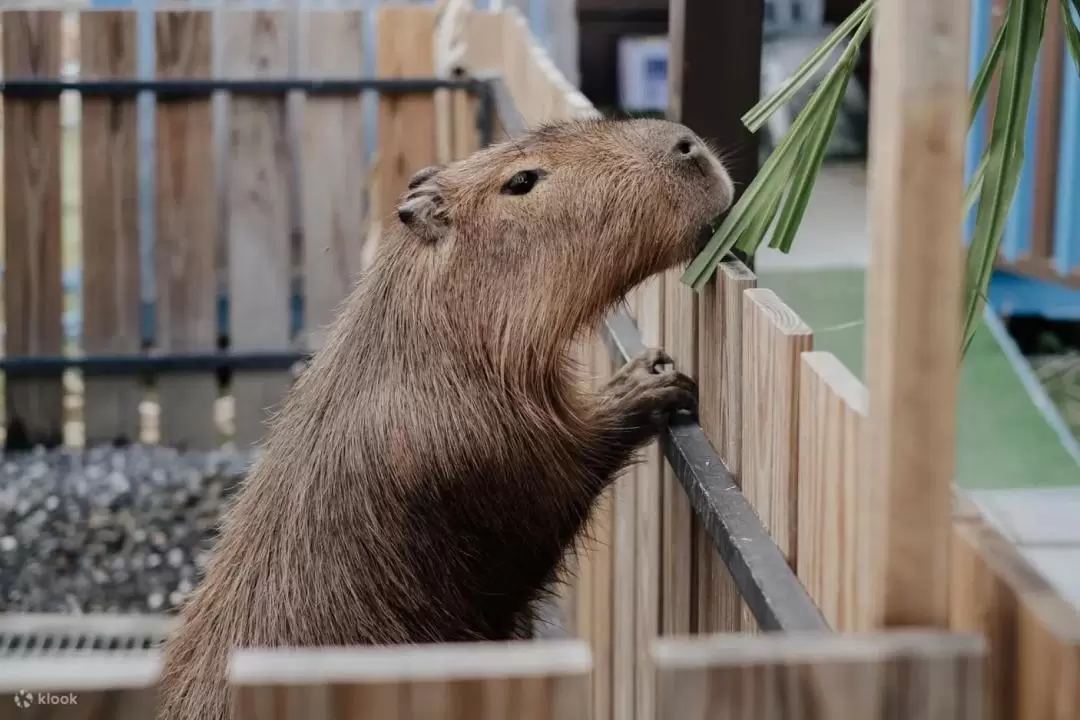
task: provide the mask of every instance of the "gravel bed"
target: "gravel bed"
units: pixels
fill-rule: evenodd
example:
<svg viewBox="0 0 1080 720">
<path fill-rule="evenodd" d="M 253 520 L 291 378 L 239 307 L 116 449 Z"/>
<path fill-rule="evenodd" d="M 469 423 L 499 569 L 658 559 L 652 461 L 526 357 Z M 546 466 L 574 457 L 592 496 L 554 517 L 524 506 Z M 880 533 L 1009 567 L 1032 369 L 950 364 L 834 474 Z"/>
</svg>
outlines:
<svg viewBox="0 0 1080 720">
<path fill-rule="evenodd" d="M 134 445 L 122 448 L 58 449 L 0 456 L 0 612 L 55 613 L 171 613 L 197 582 L 226 503 L 254 456 L 248 451 L 181 452 L 158 446 Z"/>
</svg>

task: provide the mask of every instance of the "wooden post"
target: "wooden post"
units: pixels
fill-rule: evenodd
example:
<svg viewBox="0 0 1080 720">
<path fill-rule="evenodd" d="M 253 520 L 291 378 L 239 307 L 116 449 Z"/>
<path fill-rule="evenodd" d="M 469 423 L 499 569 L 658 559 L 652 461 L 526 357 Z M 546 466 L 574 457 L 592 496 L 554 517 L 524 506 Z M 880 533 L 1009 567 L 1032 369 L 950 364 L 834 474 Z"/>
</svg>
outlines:
<svg viewBox="0 0 1080 720">
<path fill-rule="evenodd" d="M 135 98 L 88 97 L 82 99 L 81 145 L 82 155 L 83 331 L 83 351 L 89 354 L 137 354 L 141 349 L 140 257 L 137 198 L 138 192 L 137 104 Z M 80 12 L 81 74 L 85 79 L 121 79 L 136 77 L 136 13 L 128 11 Z M 123 438 L 131 442 L 139 441 L 141 384 L 138 377 L 85 377 L 84 418 L 87 445 Z"/>
<path fill-rule="evenodd" d="M 61 123 L 59 97 L 25 98 L 4 98 L 4 218 L 5 258 L 4 279 L 5 351 L 10 356 L 57 355 L 63 353 L 61 262 Z M 52 78 L 59 77 L 61 48 L 61 12 L 51 11 L 10 11 L 2 13 L 3 74 L 9 79 Z M 46 377 L 6 378 L 5 402 L 8 418 L 8 446 L 61 444 L 63 436 L 63 385 L 61 373 Z"/>
<path fill-rule="evenodd" d="M 962 277 L 962 207 L 965 137 L 968 125 L 967 53 L 969 1 L 965 0 L 881 0 L 876 7 L 870 149 L 871 219 L 872 250 L 867 292 L 866 376 L 869 393 L 869 443 L 864 481 L 879 484 L 878 513 L 867 513 L 867 532 L 886 534 L 880 562 L 886 570 L 880 598 L 880 623 L 887 626 L 946 627 L 948 620 L 948 568 L 952 479 L 954 471 Z"/>
<path fill-rule="evenodd" d="M 670 0 L 669 11 L 670 62 L 668 117 L 685 124 L 723 152 L 726 165 L 735 183 L 737 195 L 750 183 L 758 169 L 758 139 L 742 123 L 741 116 L 759 101 L 764 2 L 717 2 L 713 0 Z M 723 62 L 717 62 L 717 48 L 723 48 Z"/>
</svg>

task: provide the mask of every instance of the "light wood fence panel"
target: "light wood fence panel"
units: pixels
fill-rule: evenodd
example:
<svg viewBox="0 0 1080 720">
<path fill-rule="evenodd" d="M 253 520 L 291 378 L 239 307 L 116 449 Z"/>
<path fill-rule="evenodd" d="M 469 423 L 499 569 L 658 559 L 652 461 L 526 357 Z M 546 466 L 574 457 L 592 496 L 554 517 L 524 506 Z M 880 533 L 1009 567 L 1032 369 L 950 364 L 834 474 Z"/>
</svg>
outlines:
<svg viewBox="0 0 1080 720">
<path fill-rule="evenodd" d="M 841 633 L 874 630 L 873 600 L 880 592 L 880 539 L 882 529 L 867 522 L 880 500 L 875 483 L 863 482 L 862 472 L 865 447 L 866 389 L 835 355 L 824 352 L 809 352 L 802 355 L 798 413 L 798 469 L 797 569 L 799 578 L 833 630 Z"/>
<path fill-rule="evenodd" d="M 35 98 L 4 97 L 4 230 L 5 246 L 4 283 L 5 351 L 9 356 L 58 355 L 63 352 L 61 264 L 61 153 L 60 98 L 47 96 Z M 60 72 L 61 44 L 61 13 L 57 10 L 6 11 L 2 16 L 3 73 L 7 79 L 57 78 Z M 5 378 L 5 401 L 8 417 L 8 441 L 21 437 L 25 442 L 57 445 L 63 441 L 63 384 L 60 372 L 49 376 Z"/>
<path fill-rule="evenodd" d="M 693 627 L 693 514 L 688 496 L 670 465 L 665 462 L 663 467 L 662 494 L 662 590 L 662 634 L 688 634 Z M 663 314 L 663 347 L 675 362 L 677 369 L 693 377 L 697 377 L 697 303 L 692 289 L 680 282 L 681 268 L 676 268 L 666 273 L 662 280 L 664 291 Z"/>
<path fill-rule="evenodd" d="M 728 635 L 692 640 L 657 640 L 655 651 L 658 681 L 657 720 L 930 720 L 982 720 L 983 644 L 976 636 L 900 631 L 886 634 L 864 635 L 770 634 L 754 636 Z"/>
<path fill-rule="evenodd" d="M 155 213 L 156 321 L 156 349 L 170 353 L 208 352 L 216 349 L 218 336 L 217 293 L 217 180 L 214 161 L 212 104 L 210 98 L 158 98 L 156 104 Z M 160 375 L 155 381 L 160 409 L 160 443 L 171 446 L 201 449 L 219 446 L 220 440 L 213 414 L 218 392 L 217 378 L 207 373 L 185 372 Z M 212 63 L 212 12 L 201 10 L 159 11 L 155 17 L 157 77 L 165 79 L 210 78 Z"/>
<path fill-rule="evenodd" d="M 81 137 L 83 308 L 83 330 L 82 349 L 86 354 L 133 355 L 142 350 L 138 197 L 138 135 L 136 98 L 82 97 Z M 136 13 L 128 11 L 80 12 L 80 71 L 83 79 L 127 79 L 137 77 Z M 85 438 L 88 445 L 122 439 L 135 442 L 140 439 L 139 406 L 142 394 L 140 378 L 136 376 L 98 377 L 84 377 L 84 412 Z"/>
<path fill-rule="evenodd" d="M 742 431 L 743 435 L 741 469 L 742 491 L 768 531 L 793 568 L 797 562 L 797 504 L 799 367 L 801 354 L 812 349 L 812 330 L 769 289 L 750 289 L 744 293 L 742 338 Z M 743 624 L 744 629 L 751 630 L 757 625 L 746 612 Z"/>
<path fill-rule="evenodd" d="M 291 254 L 290 199 L 293 179 L 285 98 L 235 94 L 229 97 L 227 175 L 228 199 L 227 215 L 230 350 L 237 351 L 287 350 L 290 346 Z M 276 10 L 223 10 L 223 75 L 230 79 L 280 78 L 290 74 L 290 35 L 294 26 L 290 13 Z M 289 371 L 234 371 L 231 384 L 235 421 L 234 440 L 239 447 L 254 445 L 264 436 L 266 415 L 278 405 L 291 384 Z"/>
<path fill-rule="evenodd" d="M 237 689 L 237 720 L 260 720 L 271 717 L 281 720 L 345 720 L 350 717 L 406 720 L 588 720 L 591 658 L 587 645 L 579 641 L 548 641 L 540 643 L 462 644 L 366 649 L 325 649 L 286 651 L 243 651 L 235 654 L 231 666 L 231 681 Z"/>
<path fill-rule="evenodd" d="M 161 662 L 156 652 L 127 655 L 103 653 L 84 656 L 10 658 L 0 659 L 0 720 L 128 720 L 147 720 L 154 717 L 157 703 L 156 688 Z M 76 701 L 64 704 L 61 699 L 70 696 Z"/>
</svg>

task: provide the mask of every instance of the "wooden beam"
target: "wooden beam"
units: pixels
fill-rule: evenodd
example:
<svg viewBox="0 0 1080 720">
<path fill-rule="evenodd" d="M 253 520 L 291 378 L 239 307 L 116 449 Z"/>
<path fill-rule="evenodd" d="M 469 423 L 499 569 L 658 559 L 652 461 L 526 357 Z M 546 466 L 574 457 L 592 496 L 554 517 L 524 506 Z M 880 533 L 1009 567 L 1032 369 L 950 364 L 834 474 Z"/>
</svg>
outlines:
<svg viewBox="0 0 1080 720">
<path fill-rule="evenodd" d="M 764 2 L 718 2 L 714 0 L 670 0 L 669 11 L 670 60 L 668 117 L 685 124 L 724 153 L 725 162 L 738 190 L 746 188 L 758 170 L 758 140 L 742 123 L 741 116 L 759 100 Z M 718 47 L 723 49 L 723 62 L 717 62 Z"/>
<path fill-rule="evenodd" d="M 867 296 L 866 376 L 869 393 L 869 442 L 864 480 L 879 484 L 878 512 L 869 519 L 886 536 L 882 559 L 885 575 L 877 617 L 884 626 L 946 627 L 948 622 L 948 545 L 950 534 L 951 482 L 954 469 L 962 271 L 962 206 L 965 141 L 968 124 L 967 54 L 969 3 L 965 0 L 881 0 L 876 7 L 870 148 L 870 222 L 872 247 Z"/>
<path fill-rule="evenodd" d="M 924 720 L 982 720 L 983 642 L 977 635 L 927 632 L 894 632 L 871 635 L 862 634 L 772 633 L 760 636 L 722 635 L 699 639 L 659 639 L 652 650 L 657 668 L 657 720 L 884 720 L 888 718 L 920 718 Z"/>
</svg>

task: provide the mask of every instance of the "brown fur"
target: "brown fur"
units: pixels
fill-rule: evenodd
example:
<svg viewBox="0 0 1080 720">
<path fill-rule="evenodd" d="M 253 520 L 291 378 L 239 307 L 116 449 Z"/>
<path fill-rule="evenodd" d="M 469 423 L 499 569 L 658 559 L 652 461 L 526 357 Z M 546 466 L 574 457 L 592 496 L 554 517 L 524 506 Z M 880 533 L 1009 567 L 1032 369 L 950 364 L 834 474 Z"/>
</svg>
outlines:
<svg viewBox="0 0 1080 720">
<path fill-rule="evenodd" d="M 630 364 L 598 394 L 581 389 L 567 354 L 573 340 L 641 281 L 694 255 L 701 230 L 731 203 L 731 183 L 720 163 L 686 128 L 657 120 L 562 123 L 480 151 L 459 163 L 418 172 L 399 207 L 399 219 L 387 219 L 380 251 L 341 311 L 327 338 L 271 423 L 265 447 L 227 517 L 207 575 L 183 609 L 181 626 L 165 647 L 162 720 L 219 720 L 229 717 L 225 661 L 235 646 L 343 645 L 497 640 L 528 636 L 532 603 L 551 585 L 600 493 L 675 410 L 695 407 L 693 380 L 659 366 L 669 361 L 656 350 Z M 499 192 L 515 173 L 534 169 L 546 172 L 527 195 Z"/>
</svg>

